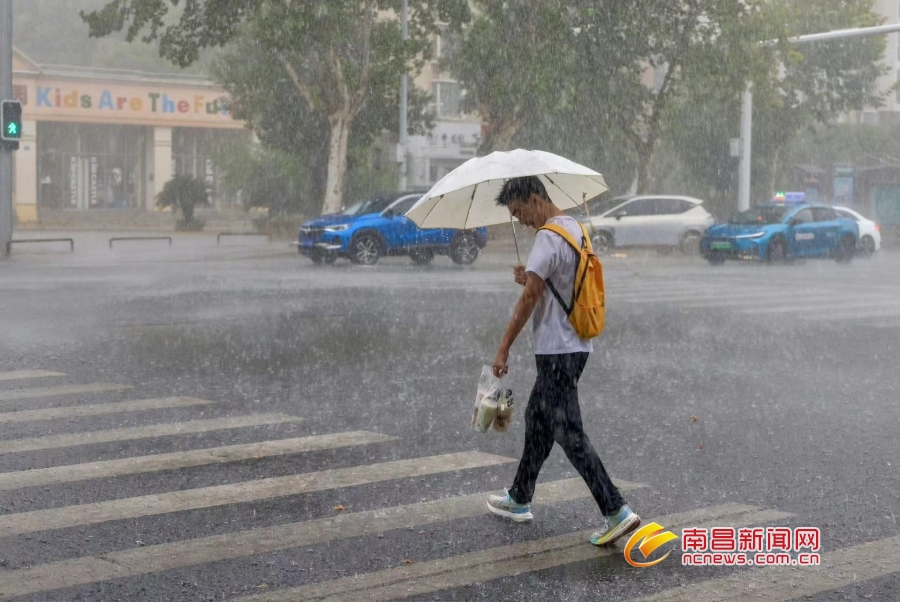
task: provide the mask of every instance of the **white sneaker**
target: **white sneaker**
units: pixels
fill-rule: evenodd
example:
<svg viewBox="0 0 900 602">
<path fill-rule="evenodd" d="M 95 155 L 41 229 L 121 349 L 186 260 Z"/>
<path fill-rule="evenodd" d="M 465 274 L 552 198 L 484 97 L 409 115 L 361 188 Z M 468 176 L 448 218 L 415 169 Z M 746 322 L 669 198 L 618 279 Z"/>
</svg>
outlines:
<svg viewBox="0 0 900 602">
<path fill-rule="evenodd" d="M 516 522 L 524 522 L 531 521 L 533 518 L 530 508 L 530 504 L 520 504 L 513 501 L 507 490 L 506 495 L 489 495 L 487 502 L 488 509 L 493 513 Z"/>
</svg>

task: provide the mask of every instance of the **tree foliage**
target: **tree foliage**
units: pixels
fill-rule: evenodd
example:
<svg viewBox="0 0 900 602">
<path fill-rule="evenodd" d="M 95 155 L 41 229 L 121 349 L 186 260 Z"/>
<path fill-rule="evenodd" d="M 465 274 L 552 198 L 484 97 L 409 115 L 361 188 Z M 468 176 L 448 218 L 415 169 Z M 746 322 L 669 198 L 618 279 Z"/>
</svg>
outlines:
<svg viewBox="0 0 900 602">
<path fill-rule="evenodd" d="M 194 212 L 196 207 L 209 205 L 209 199 L 205 182 L 188 174 L 175 175 L 163 188 L 157 196 L 157 206 L 161 208 L 172 208 L 182 211 L 182 224 L 189 229 L 195 223 Z"/>
<path fill-rule="evenodd" d="M 276 164 L 267 169 L 259 168 L 256 173 L 270 173 L 275 180 L 273 186 L 282 187 L 283 193 L 271 196 L 274 214 L 284 211 L 307 213 L 321 210 L 327 174 L 329 126 L 325 118 L 313 111 L 303 97 L 297 94 L 289 74 L 249 33 L 244 33 L 217 58 L 212 67 L 213 77 L 228 93 L 230 111 L 235 118 L 246 122 L 254 131 L 267 152 L 245 148 L 224 155 L 242 157 L 252 166 L 263 160 L 271 160 Z M 393 132 L 399 128 L 399 77 L 393 87 L 387 85 L 380 87 L 381 97 L 366 99 L 350 133 L 348 144 L 348 168 L 342 192 L 352 198 L 372 191 L 367 185 L 382 188 L 394 187 L 396 179 L 389 182 L 375 177 L 371 174 L 369 150 L 385 130 Z M 424 134 L 431 125 L 430 115 L 426 111 L 429 97 L 416 87 L 410 88 L 409 127 L 412 133 Z M 277 175 L 289 165 L 297 165 L 298 172 L 288 176 Z M 227 165 L 243 173 L 240 160 L 226 161 Z M 395 179 L 394 171 L 379 164 L 381 170 Z M 277 198 L 289 199 L 288 205 L 278 206 Z M 296 176 L 303 173 L 302 184 Z"/>
<path fill-rule="evenodd" d="M 111 35 L 102 39 L 89 39 L 89 26 L 78 18 L 79 11 L 100 9 L 109 0 L 27 0 L 13 3 L 15 46 L 39 63 L 45 64 L 140 70 L 155 72 L 179 72 L 184 70 L 160 57 L 156 49 L 142 45 L 129 44 L 125 39 L 124 33 Z M 190 66 L 189 71 L 195 73 L 203 73 L 207 66 L 210 53 L 201 53 L 199 60 Z"/>
<path fill-rule="evenodd" d="M 464 35 L 457 51 L 445 66 L 453 72 L 467 93 L 463 105 L 466 110 L 478 112 L 487 126 L 481 151 L 511 150 L 512 140 L 524 126 L 550 118 L 566 105 L 566 93 L 571 89 L 568 85 L 574 75 L 569 3 L 561 0 L 526 1 L 490 0 L 473 0 L 475 18 L 464 29 Z"/>
<path fill-rule="evenodd" d="M 409 40 L 402 41 L 398 18 L 400 0 L 335 0 L 327 2 L 298 2 L 290 0 L 226 0 L 216 1 L 186 0 L 178 20 L 167 20 L 170 8 L 179 5 L 178 0 L 112 0 L 101 10 L 83 14 L 91 29 L 91 34 L 100 36 L 126 29 L 128 41 L 140 38 L 146 42 L 158 42 L 161 55 L 180 65 L 189 64 L 197 58 L 202 48 L 226 44 L 243 32 L 255 45 L 256 56 L 281 67 L 293 88 L 291 94 L 302 99 L 310 113 L 326 123 L 329 131 L 323 212 L 331 212 L 340 208 L 350 140 L 359 116 L 367 105 L 377 106 L 390 97 L 396 97 L 401 73 L 419 70 L 430 52 L 429 35 L 436 31 L 436 21 L 466 18 L 467 6 L 464 0 L 415 0 L 410 3 Z"/>
<path fill-rule="evenodd" d="M 787 38 L 799 35 L 877 24 L 878 18 L 872 11 L 873 0 L 822 0 L 813 11 L 801 0 L 778 0 L 761 5 L 759 15 L 767 27 L 758 39 L 780 41 L 756 54 L 756 60 L 746 65 L 746 81 L 751 81 L 754 98 L 752 184 L 754 201 L 769 200 L 780 178 L 793 177 L 793 167 L 786 164 L 783 150 L 801 133 L 832 124 L 838 116 L 848 111 L 880 106 L 886 93 L 876 89 L 877 78 L 884 72 L 879 62 L 884 50 L 884 39 L 880 36 L 793 45 Z M 732 206 L 737 195 L 737 159 L 728 155 L 728 140 L 739 136 L 742 82 L 727 83 L 716 71 L 693 70 L 686 74 L 684 90 L 663 123 L 663 153 L 669 155 L 657 164 L 657 185 L 675 181 L 699 196 L 712 196 L 716 207 Z M 779 31 L 771 30 L 772 24 L 778 24 Z"/>
<path fill-rule="evenodd" d="M 630 165 L 637 169 L 638 191 L 645 189 L 650 179 L 646 170 L 661 135 L 662 117 L 680 93 L 685 73 L 693 69 L 716 71 L 719 77 L 735 82 L 743 81 L 759 23 L 748 3 L 737 0 L 636 0 L 628 3 L 615 0 L 587 0 L 564 2 L 477 0 L 474 22 L 466 28 L 461 51 L 449 66 L 470 93 L 470 107 L 477 109 L 487 122 L 487 146 L 509 148 L 515 136 L 531 141 L 543 135 L 551 140 L 569 139 L 570 153 L 609 160 L 619 157 L 617 168 Z M 659 81 L 647 81 L 655 71 Z M 741 55 L 743 61 L 730 61 Z"/>
</svg>

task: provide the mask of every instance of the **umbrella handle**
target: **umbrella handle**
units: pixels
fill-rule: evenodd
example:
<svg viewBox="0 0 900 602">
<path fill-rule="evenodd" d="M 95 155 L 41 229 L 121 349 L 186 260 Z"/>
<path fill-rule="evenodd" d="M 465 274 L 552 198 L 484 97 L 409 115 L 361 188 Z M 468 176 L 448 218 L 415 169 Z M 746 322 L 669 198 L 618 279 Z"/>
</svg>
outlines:
<svg viewBox="0 0 900 602">
<path fill-rule="evenodd" d="M 517 237 L 516 233 L 512 214 L 510 214 L 510 222 L 512 229 L 517 256 L 518 263 L 521 263 L 521 261 L 518 243 Z"/>
<path fill-rule="evenodd" d="M 588 206 L 586 202 L 586 193 L 583 192 L 582 197 L 583 195 L 582 204 L 584 209 L 587 217 L 592 235 L 596 233 L 589 211 Z"/>
</svg>

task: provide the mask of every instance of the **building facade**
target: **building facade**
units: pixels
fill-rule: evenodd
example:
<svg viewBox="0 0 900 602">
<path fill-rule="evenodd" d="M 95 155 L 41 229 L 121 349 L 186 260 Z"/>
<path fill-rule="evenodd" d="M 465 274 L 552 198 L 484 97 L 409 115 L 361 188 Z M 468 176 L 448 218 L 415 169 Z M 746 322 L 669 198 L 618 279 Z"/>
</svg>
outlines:
<svg viewBox="0 0 900 602">
<path fill-rule="evenodd" d="M 217 149 L 231 138 L 249 136 L 242 123 L 231 119 L 221 89 L 199 78 L 123 71 L 39 65 L 20 52 L 14 51 L 13 96 L 23 103 L 23 135 L 19 150 L 13 153 L 13 200 L 16 219 L 21 223 L 37 221 L 41 210 L 89 211 L 93 209 L 132 208 L 154 210 L 156 195 L 175 174 L 190 174 L 205 180 L 214 206 L 222 207 L 235 202 L 221 188 L 213 159 Z"/>
<path fill-rule="evenodd" d="M 410 136 L 407 163 L 408 187 L 413 188 L 429 188 L 451 171 L 466 161 L 474 157 L 481 142 L 482 121 L 479 116 L 464 113 L 463 108 L 464 91 L 452 75 L 441 69 L 441 62 L 451 57 L 458 44 L 456 36 L 445 31 L 434 37 L 434 60 L 430 61 L 414 81 L 414 85 L 431 93 L 433 99 L 434 129 L 426 136 Z"/>
</svg>

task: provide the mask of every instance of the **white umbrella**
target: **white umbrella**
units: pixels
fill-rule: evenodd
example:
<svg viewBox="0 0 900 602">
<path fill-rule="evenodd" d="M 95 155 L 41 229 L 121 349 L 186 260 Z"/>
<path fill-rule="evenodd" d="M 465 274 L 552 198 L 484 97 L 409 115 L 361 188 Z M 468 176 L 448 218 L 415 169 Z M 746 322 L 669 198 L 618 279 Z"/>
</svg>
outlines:
<svg viewBox="0 0 900 602">
<path fill-rule="evenodd" d="M 421 228 L 445 228 L 468 229 L 503 223 L 512 218 L 506 207 L 496 205 L 495 200 L 507 179 L 525 176 L 538 176 L 543 183 L 551 200 L 562 210 L 574 208 L 609 189 L 602 174 L 557 155 L 547 152 L 518 149 L 508 152 L 494 152 L 484 157 L 471 159 L 445 176 L 405 214 Z"/>
</svg>

